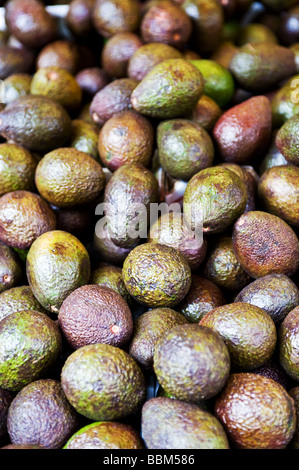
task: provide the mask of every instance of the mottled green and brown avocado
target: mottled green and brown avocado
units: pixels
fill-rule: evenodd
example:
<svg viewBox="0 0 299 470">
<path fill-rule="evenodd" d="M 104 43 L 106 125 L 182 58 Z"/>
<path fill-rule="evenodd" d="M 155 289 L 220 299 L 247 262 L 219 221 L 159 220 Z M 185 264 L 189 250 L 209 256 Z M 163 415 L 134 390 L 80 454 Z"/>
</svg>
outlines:
<svg viewBox="0 0 299 470">
<path fill-rule="evenodd" d="M 189 265 L 183 255 L 179 251 L 165 245 L 153 243 L 145 243 L 134 248 L 125 259 L 122 272 L 125 285 L 131 296 L 139 302 L 149 307 L 172 307 L 182 301 L 189 289 L 191 284 L 191 273 Z"/>
<path fill-rule="evenodd" d="M 242 267 L 251 277 L 256 278 L 275 273 L 291 276 L 298 270 L 299 264 L 299 241 L 295 233 L 287 223 L 278 217 L 262 211 L 250 211 L 240 217 L 234 225 L 233 234 L 233 243 L 235 254 Z"/>
<path fill-rule="evenodd" d="M 209 97 L 203 94 L 193 109 L 189 118 L 200 125 L 206 130 L 210 132 L 220 117 L 222 113 L 221 109 L 215 101 Z"/>
<path fill-rule="evenodd" d="M 143 441 L 137 431 L 130 425 L 117 422 L 110 422 L 102 421 L 89 424 L 78 431 L 68 440 L 63 449 L 143 449 L 144 447 Z"/>
<path fill-rule="evenodd" d="M 71 131 L 69 141 L 69 146 L 86 153 L 98 161 L 99 160 L 98 149 L 98 137 L 99 133 L 98 128 L 95 124 L 89 123 L 81 119 L 73 119 L 72 124 Z"/>
<path fill-rule="evenodd" d="M 5 91 L 5 95 L 3 101 L 6 105 L 10 103 L 21 96 L 24 96 L 30 94 L 30 87 L 32 78 L 31 75 L 24 73 L 16 73 L 8 76 L 4 81 Z"/>
<path fill-rule="evenodd" d="M 299 290 L 295 284 L 290 278 L 283 274 L 277 274 L 273 273 L 259 278 L 253 281 L 240 291 L 235 299 L 236 302 L 245 302 L 261 308 L 267 312 L 275 323 L 280 323 L 290 311 L 294 309 L 299 303 Z"/>
<path fill-rule="evenodd" d="M 22 269 L 21 265 L 20 260 L 14 250 L 0 241 L 0 293 L 3 293 L 9 289 L 13 287 L 21 280 L 22 274 Z"/>
<path fill-rule="evenodd" d="M 175 326 L 171 329 L 160 339 L 155 348 L 154 355 L 154 371 L 160 384 L 166 392 L 179 400 L 196 403 L 201 400 L 210 398 L 218 394 L 224 386 L 228 378 L 230 370 L 230 356 L 227 347 L 221 337 L 211 329 L 197 324 L 179 325 Z"/>
<path fill-rule="evenodd" d="M 275 324 L 269 315 L 261 308 L 241 302 L 234 303 L 221 306 L 209 312 L 201 319 L 200 324 L 209 328 L 218 333 L 226 344 L 229 351 L 232 364 L 240 370 L 250 370 L 258 367 L 266 363 L 271 357 L 274 351 L 276 345 L 277 337 Z"/>
<path fill-rule="evenodd" d="M 17 395 L 14 399 L 9 409 L 7 424 L 9 436 L 12 444 L 18 445 L 22 444 L 39 445 L 47 449 L 60 449 L 71 435 L 79 428 L 79 416 L 75 411 L 68 401 L 63 391 L 61 384 L 57 380 L 49 379 L 41 379 L 32 382 L 24 387 Z"/>
<path fill-rule="evenodd" d="M 23 286 L 13 287 L 0 294 L 0 321 L 7 316 L 13 313 L 20 311 L 33 310 L 38 311 L 42 313 L 46 313 L 46 311 L 34 296 L 30 287 L 25 285 Z"/>
<path fill-rule="evenodd" d="M 58 327 L 54 321 L 44 314 L 33 310 L 27 310 L 13 313 L 4 318 L 0 323 L 0 387 L 12 391 L 18 391 L 28 384 L 42 377 L 56 362 L 61 352 L 62 344 L 61 334 Z"/>
<path fill-rule="evenodd" d="M 37 162 L 30 152 L 18 145 L 11 143 L 2 143 L 0 146 L 0 163 L 1 167 L 0 182 L 0 196 L 12 191 L 23 190 L 32 191 L 34 188 L 34 179 Z"/>
<path fill-rule="evenodd" d="M 130 309 L 122 296 L 109 287 L 91 284 L 76 288 L 63 302 L 59 310 L 58 321 L 60 327 L 67 341 L 74 350 L 89 344 L 100 343 L 110 344 L 114 346 L 123 347 L 130 339 L 133 332 L 133 324 L 132 315 Z"/>
<path fill-rule="evenodd" d="M 216 400 L 215 409 L 216 416 L 221 422 L 233 446 L 237 448 L 250 449 L 285 449 L 291 440 L 295 431 L 296 419 L 295 408 L 293 400 L 287 393 L 284 388 L 272 379 L 252 373 L 238 373 L 230 376 L 226 385 Z"/>
<path fill-rule="evenodd" d="M 142 409 L 142 432 L 143 438 L 148 449 L 229 449 L 229 443 L 225 432 L 220 422 L 211 414 L 202 410 L 197 406 L 193 404 L 171 399 L 166 397 L 159 397 L 148 400 Z"/>
<path fill-rule="evenodd" d="M 202 170 L 193 176 L 189 181 L 183 196 L 184 210 L 185 217 L 187 222 L 193 230 L 202 228 L 204 232 L 215 233 L 223 231 L 231 225 L 243 212 L 246 206 L 247 196 L 247 191 L 245 185 L 238 175 L 229 170 L 219 167 L 211 167 Z"/>
<path fill-rule="evenodd" d="M 279 130 L 276 137 L 276 144 L 279 150 L 288 162 L 294 165 L 299 166 L 298 152 L 299 146 L 298 134 L 299 124 L 299 117 L 296 113 L 296 115 L 287 120 Z"/>
<path fill-rule="evenodd" d="M 130 307 L 132 303 L 132 299 L 125 286 L 122 276 L 122 268 L 103 262 L 101 262 L 92 273 L 90 281 L 91 284 L 97 284 L 101 286 L 105 286 L 110 288 L 114 290 L 123 297 Z"/>
<path fill-rule="evenodd" d="M 35 240 L 28 253 L 26 265 L 27 279 L 34 295 L 46 310 L 58 313 L 61 304 L 70 293 L 77 288 L 88 283 L 90 276 L 90 260 L 88 252 L 82 243 L 74 236 L 69 233 L 57 230 L 53 230 L 42 235 Z"/>
<path fill-rule="evenodd" d="M 138 317 L 134 324 L 134 330 L 129 349 L 129 353 L 143 369 L 152 369 L 153 365 L 153 356 L 156 345 L 160 338 L 173 327 L 180 324 L 188 323 L 187 319 L 177 312 L 169 308 L 162 307 L 153 309 L 144 313 Z"/>
<path fill-rule="evenodd" d="M 289 376 L 293 379 L 297 381 L 299 380 L 299 349 L 298 345 L 299 323 L 299 305 L 290 312 L 288 314 L 280 326 L 278 333 L 279 345 L 279 354 L 280 362 L 283 367 Z"/>
<path fill-rule="evenodd" d="M 71 354 L 67 359 L 62 369 L 61 378 L 62 387 L 69 401 L 78 413 L 94 421 L 104 420 L 113 421 L 135 413 L 140 409 L 146 397 L 146 386 L 144 377 L 138 365 L 125 351 L 110 345 L 97 343 L 80 348 Z"/>
</svg>

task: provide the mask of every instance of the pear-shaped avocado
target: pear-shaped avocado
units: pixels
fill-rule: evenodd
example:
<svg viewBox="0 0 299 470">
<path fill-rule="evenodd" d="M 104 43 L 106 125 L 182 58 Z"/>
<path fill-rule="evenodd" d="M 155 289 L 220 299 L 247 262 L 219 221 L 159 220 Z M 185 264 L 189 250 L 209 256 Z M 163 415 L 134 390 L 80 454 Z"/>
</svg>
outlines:
<svg viewBox="0 0 299 470">
<path fill-rule="evenodd" d="M 216 416 L 220 420 L 224 427 L 230 440 L 235 447 L 245 449 L 284 449 L 288 445 L 292 438 L 295 430 L 296 422 L 296 414 L 293 400 L 287 393 L 284 388 L 272 379 L 253 373 L 237 373 L 230 376 L 226 385 L 216 400 L 215 409 Z"/>
<path fill-rule="evenodd" d="M 62 146 L 69 137 L 71 129 L 71 121 L 69 116 L 65 110 L 61 105 L 46 97 L 30 95 L 26 95 L 19 98 L 8 105 L 4 110 L 0 112 L 0 134 L 7 139 L 12 140 L 16 143 L 34 152 L 48 152 L 53 149 Z"/>
<path fill-rule="evenodd" d="M 210 413 L 202 410 L 194 404 L 187 403 L 165 397 L 157 397 L 147 401 L 142 410 L 142 435 L 148 449 L 229 449 L 229 444 L 226 434 L 220 422 Z"/>
<path fill-rule="evenodd" d="M 110 422 L 102 421 L 89 424 L 85 426 L 70 437 L 63 449 L 139 449 L 143 449 L 144 445 L 140 436 L 136 430 L 130 425 L 117 422 Z"/>
<path fill-rule="evenodd" d="M 32 382 L 24 387 L 17 395 L 14 399 L 9 409 L 8 420 L 8 432 L 12 443 L 18 445 L 25 443 L 33 445 L 39 445 L 47 449 L 60 449 L 71 435 L 79 428 L 79 416 L 75 411 L 68 401 L 63 391 L 61 384 L 57 380 L 49 379 L 41 379 Z"/>
<path fill-rule="evenodd" d="M 169 59 L 160 63 L 153 68 L 136 87 L 131 96 L 131 102 L 134 109 L 144 115 L 161 119 L 181 117 L 189 113 L 196 104 L 203 92 L 204 81 L 201 73 L 195 66 L 185 59 Z"/>
<path fill-rule="evenodd" d="M 72 291 L 81 286 L 87 284 L 90 276 L 90 261 L 88 253 L 86 249 L 78 239 L 69 233 L 57 230 L 53 230 L 43 234 L 35 240 L 28 253 L 26 267 L 28 281 L 34 295 L 45 309 L 58 313 L 60 306 L 65 299 Z"/>
</svg>

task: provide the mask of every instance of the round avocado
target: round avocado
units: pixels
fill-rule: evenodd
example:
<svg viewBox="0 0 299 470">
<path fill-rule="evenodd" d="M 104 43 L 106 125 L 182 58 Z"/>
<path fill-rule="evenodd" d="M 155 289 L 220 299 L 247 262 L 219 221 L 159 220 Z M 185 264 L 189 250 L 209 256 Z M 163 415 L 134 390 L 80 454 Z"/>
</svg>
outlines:
<svg viewBox="0 0 299 470">
<path fill-rule="evenodd" d="M 89 424 L 78 431 L 68 440 L 63 449 L 143 449 L 144 447 L 141 437 L 132 426 L 116 422 L 107 422 L 103 421 Z"/>
<path fill-rule="evenodd" d="M 62 387 L 69 401 L 78 413 L 94 421 L 103 420 L 116 420 L 138 412 L 146 398 L 146 389 L 145 380 L 139 366 L 125 351 L 110 345 L 97 343 L 79 348 L 68 357 L 62 369 L 61 378 Z"/>
<path fill-rule="evenodd" d="M 17 395 L 14 399 L 9 409 L 7 425 L 11 443 L 15 445 L 25 444 L 34 445 L 39 445 L 47 449 L 60 449 L 71 435 L 79 428 L 79 417 L 66 398 L 61 385 L 58 381 L 51 379 L 39 379 L 25 386 Z"/>
<path fill-rule="evenodd" d="M 153 243 L 146 243 L 133 249 L 128 255 L 124 262 L 123 269 L 123 279 L 127 289 L 131 296 L 139 302 L 150 307 L 171 307 L 178 304 L 186 295 L 191 285 L 191 273 L 189 265 L 181 253 L 173 248 L 164 245 Z"/>
<path fill-rule="evenodd" d="M 11 288 L 0 294 L 0 321 L 7 316 L 11 314 L 19 311 L 34 310 L 43 313 L 47 312 L 38 301 L 34 296 L 30 287 L 28 286 L 19 286 Z"/>
<path fill-rule="evenodd" d="M 230 370 L 230 358 L 228 350 L 225 344 L 219 335 L 209 328 L 203 326 L 192 324 L 187 325 L 179 325 L 175 326 L 162 337 L 157 344 L 154 353 L 154 369 L 159 383 L 167 393 L 180 400 L 195 403 L 203 399 L 211 398 L 221 391 L 227 380 Z"/>
<path fill-rule="evenodd" d="M 57 325 L 49 317 L 42 313 L 30 310 L 13 313 L 3 319 L 0 323 L 0 386 L 5 389 L 12 391 L 18 391 L 28 384 L 42 377 L 52 365 L 54 365 L 61 351 L 62 344 L 61 335 Z"/>
</svg>

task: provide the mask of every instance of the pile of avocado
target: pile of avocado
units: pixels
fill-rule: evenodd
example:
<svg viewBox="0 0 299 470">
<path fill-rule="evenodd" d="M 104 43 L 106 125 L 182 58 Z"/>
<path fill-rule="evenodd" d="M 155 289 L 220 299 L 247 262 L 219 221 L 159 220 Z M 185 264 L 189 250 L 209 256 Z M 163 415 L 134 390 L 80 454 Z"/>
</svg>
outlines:
<svg viewBox="0 0 299 470">
<path fill-rule="evenodd" d="M 299 0 L 73 0 L 61 2 L 68 5 L 63 25 L 42 0 L 8 0 L 3 6 L 6 28 L 0 34 L 0 449 L 299 449 Z"/>
</svg>

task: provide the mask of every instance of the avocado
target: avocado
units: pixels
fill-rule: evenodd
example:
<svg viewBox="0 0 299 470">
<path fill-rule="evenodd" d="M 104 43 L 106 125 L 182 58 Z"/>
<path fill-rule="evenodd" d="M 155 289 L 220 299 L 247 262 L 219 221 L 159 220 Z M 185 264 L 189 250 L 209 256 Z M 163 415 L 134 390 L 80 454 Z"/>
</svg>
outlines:
<svg viewBox="0 0 299 470">
<path fill-rule="evenodd" d="M 143 449 L 144 447 L 143 441 L 138 433 L 132 426 L 117 422 L 108 422 L 102 421 L 92 423 L 85 426 L 75 433 L 67 442 L 64 447 L 64 449 Z"/>
<path fill-rule="evenodd" d="M 60 449 L 71 435 L 79 428 L 79 417 L 68 401 L 63 391 L 61 384 L 57 380 L 47 379 L 41 379 L 32 382 L 25 386 L 15 397 L 9 409 L 7 424 L 9 436 L 12 444 L 21 445 L 19 444 L 39 445 L 47 449 Z"/>
<path fill-rule="evenodd" d="M 96 229 L 93 240 L 93 246 L 96 253 L 100 258 L 101 260 L 121 267 L 123 263 L 128 254 L 133 248 L 124 248 L 116 245 L 112 240 L 109 231 L 109 229 L 106 224 L 105 226 L 98 229 L 96 225 Z"/>
<path fill-rule="evenodd" d="M 34 49 L 42 47 L 49 42 L 54 40 L 57 34 L 57 23 L 55 18 L 47 12 L 44 5 L 40 1 L 34 0 L 9 0 L 5 6 L 5 20 L 9 30 L 22 44 L 29 48 L 33 48 Z"/>
<path fill-rule="evenodd" d="M 297 386 L 288 391 L 289 395 L 293 398 L 296 411 L 296 429 L 292 440 L 289 446 L 293 449 L 298 449 L 299 447 L 299 386 Z"/>
<path fill-rule="evenodd" d="M 274 351 L 276 345 L 277 337 L 275 324 L 269 315 L 261 308 L 241 302 L 234 303 L 221 306 L 209 312 L 201 319 L 200 324 L 209 328 L 219 334 L 227 346 L 233 366 L 238 369 L 249 370 L 256 368 L 266 363 L 271 357 Z"/>
<path fill-rule="evenodd" d="M 246 187 L 247 193 L 247 201 L 244 213 L 249 212 L 247 211 L 255 210 L 257 205 L 258 199 L 258 189 L 259 177 L 253 167 L 248 165 L 243 165 L 243 166 L 233 163 L 225 162 L 218 165 L 232 171 L 238 175 L 244 183 Z"/>
<path fill-rule="evenodd" d="M 143 44 L 142 39 L 136 34 L 129 32 L 123 32 L 114 35 L 110 38 L 107 41 L 104 45 L 101 55 L 101 62 L 105 70 L 111 77 L 120 78 L 124 78 L 129 75 L 127 71 L 128 64 L 130 59 L 133 55 Z"/>
<path fill-rule="evenodd" d="M 273 87 L 296 73 L 295 55 L 291 49 L 284 47 L 280 45 L 267 42 L 258 42 L 246 44 L 239 49 L 233 57 L 230 66 L 230 70 L 241 87 L 246 90 L 258 93 L 262 93 Z"/>
<path fill-rule="evenodd" d="M 146 388 L 144 376 L 136 362 L 124 351 L 111 345 L 97 343 L 79 348 L 68 357 L 62 369 L 61 378 L 62 387 L 69 401 L 78 413 L 94 421 L 105 420 L 111 421 L 123 418 L 136 412 L 140 409 L 146 397 Z"/>
<path fill-rule="evenodd" d="M 168 0 L 164 0 L 150 6 L 149 6 L 142 19 L 140 28 L 141 32 L 141 36 L 145 43 L 160 42 L 170 45 L 180 50 L 186 45 L 191 35 L 192 29 L 192 24 L 190 19 L 186 12 L 182 9 L 180 5 Z M 164 21 L 160 21 L 162 17 Z"/>
<path fill-rule="evenodd" d="M 200 319 L 210 311 L 219 306 L 226 304 L 226 300 L 223 293 L 216 284 L 209 280 L 196 274 L 192 274 L 192 279 L 191 286 L 186 296 L 176 309 L 191 323 L 198 323 Z"/>
<path fill-rule="evenodd" d="M 118 267 L 102 262 L 97 265 L 97 267 L 92 273 L 90 282 L 93 284 L 97 284 L 101 286 L 109 287 L 122 296 L 129 306 L 133 305 L 132 304 L 132 299 L 127 290 L 124 283 L 122 276 L 122 268 Z"/>
<path fill-rule="evenodd" d="M 192 229 L 200 229 L 202 224 L 204 233 L 219 233 L 226 229 L 243 213 L 246 206 L 247 196 L 247 192 L 246 187 L 242 180 L 233 172 L 224 168 L 218 167 L 210 167 L 200 171 L 190 179 L 185 190 L 183 198 L 184 212 L 186 221 Z"/>
<path fill-rule="evenodd" d="M 134 32 L 138 28 L 140 21 L 140 9 L 137 0 L 96 0 L 92 12 L 92 19 L 93 25 L 97 32 L 103 37 L 108 38 L 118 33 L 125 32 Z"/>
<path fill-rule="evenodd" d="M 69 233 L 57 230 L 53 230 L 46 233 L 37 238 L 30 248 L 27 256 L 26 269 L 28 281 L 34 295 L 41 304 L 46 310 L 58 313 L 60 307 L 65 299 L 72 291 L 81 286 L 87 284 L 90 276 L 90 261 L 88 253 L 83 244 L 74 236 Z"/>
<path fill-rule="evenodd" d="M 131 98 L 131 102 L 134 109 L 144 115 L 161 119 L 181 117 L 189 113 L 196 104 L 203 92 L 204 82 L 202 74 L 195 66 L 185 59 L 177 58 L 179 59 L 169 59 L 162 62 L 153 67 L 137 86 L 132 93 Z"/>
<path fill-rule="evenodd" d="M 82 152 L 84 152 L 99 162 L 98 147 L 98 135 L 99 137 L 98 127 L 94 124 L 88 123 L 81 119 L 73 119 L 72 124 L 69 142 L 69 147 L 72 147 Z"/>
<path fill-rule="evenodd" d="M 291 276 L 296 273 L 299 267 L 299 241 L 295 233 L 289 225 L 277 216 L 261 211 L 251 211 L 239 217 L 234 226 L 232 238 L 235 255 L 242 267 L 251 277 L 256 278 L 268 275 L 273 273 Z"/>
<path fill-rule="evenodd" d="M 188 263 L 191 270 L 195 270 L 202 264 L 207 252 L 207 241 L 202 239 L 199 235 L 198 239 L 185 222 L 183 214 L 179 212 L 170 212 L 163 215 L 155 222 L 151 225 L 148 238 L 148 242 L 153 243 L 157 243 L 169 246 L 179 251 L 184 256 Z"/>
<path fill-rule="evenodd" d="M 30 87 L 32 78 L 31 75 L 24 73 L 16 73 L 11 75 L 10 75 L 3 81 L 5 90 L 4 97 L 4 101 L 5 105 L 10 103 L 21 96 L 24 96 L 30 94 Z"/>
<path fill-rule="evenodd" d="M 293 75 L 285 84 L 278 89 L 271 100 L 272 114 L 273 128 L 279 128 L 288 120 L 294 116 L 299 113 L 298 96 L 298 92 L 297 87 L 298 83 L 299 75 Z"/>
<path fill-rule="evenodd" d="M 0 294 L 0 321 L 10 314 L 15 313 L 19 311 L 34 310 L 43 313 L 47 312 L 37 300 L 34 296 L 30 287 L 25 285 L 23 286 L 13 287 Z"/>
<path fill-rule="evenodd" d="M 299 290 L 293 281 L 283 274 L 270 274 L 259 278 L 249 284 L 243 289 L 239 293 L 235 299 L 236 302 L 245 302 L 261 308 L 266 311 L 275 323 L 280 323 L 290 311 L 294 309 L 299 303 Z"/>
<path fill-rule="evenodd" d="M 224 22 L 224 16 L 222 6 L 218 0 L 185 0 L 182 4 L 183 9 L 192 20 L 193 28 L 193 43 L 200 54 L 209 54 L 215 50 L 221 39 L 222 30 Z"/>
<path fill-rule="evenodd" d="M 4 443 L 8 435 L 7 432 L 7 417 L 9 408 L 13 399 L 13 394 L 7 390 L 0 388 L 0 440 L 1 444 Z"/>
<path fill-rule="evenodd" d="M 252 278 L 245 272 L 236 258 L 233 247 L 231 236 L 222 236 L 217 241 L 210 251 L 206 259 L 203 270 L 203 273 L 206 278 L 216 284 L 221 289 L 231 292 L 236 292 L 248 285 Z"/>
<path fill-rule="evenodd" d="M 8 140 L 12 140 L 16 143 L 34 152 L 41 153 L 48 152 L 55 148 L 63 145 L 69 137 L 71 129 L 71 121 L 69 116 L 62 106 L 47 97 L 31 95 L 26 95 L 15 100 L 7 106 L 4 110 L 0 112 L 0 134 Z"/>
<path fill-rule="evenodd" d="M 219 119 L 222 113 L 221 109 L 216 102 L 209 97 L 207 95 L 203 94 L 192 111 L 189 117 L 191 120 L 203 127 L 206 131 L 211 132 L 218 119 Z"/>
<path fill-rule="evenodd" d="M 212 166 L 214 158 L 214 148 L 213 143 L 207 131 L 198 124 L 186 119 L 174 119 L 172 120 L 164 120 L 158 125 L 157 132 L 157 141 L 159 160 L 161 165 L 166 172 L 174 178 L 181 179 L 187 181 L 202 169 Z"/>
<path fill-rule="evenodd" d="M 80 58 L 80 50 L 77 44 L 73 41 L 65 39 L 60 39 L 50 43 L 41 49 L 37 57 L 36 62 L 36 67 L 37 69 L 46 67 L 51 66 L 55 66 L 66 69 L 69 73 L 74 74 L 78 72 L 79 65 L 83 58 L 84 57 Z"/>
<path fill-rule="evenodd" d="M 297 381 L 299 380 L 299 359 L 298 361 L 299 353 L 298 345 L 299 317 L 299 306 L 290 311 L 281 324 L 278 332 L 279 346 L 279 353 L 280 363 L 287 373 L 291 378 Z"/>
<path fill-rule="evenodd" d="M 123 279 L 126 287 L 131 296 L 140 303 L 152 308 L 157 307 L 172 307 L 176 305 L 186 296 L 191 284 L 191 273 L 189 265 L 183 255 L 177 250 L 168 246 L 156 243 L 145 243 L 136 247 L 129 253 L 124 262 L 123 269 Z"/>
<path fill-rule="evenodd" d="M 26 385 L 44 376 L 44 375 L 57 360 L 61 351 L 62 343 L 61 335 L 58 327 L 54 321 L 44 314 L 33 310 L 14 312 L 0 321 L 0 387 L 11 391 L 18 392 Z"/>
<path fill-rule="evenodd" d="M 278 131 L 276 138 L 276 144 L 278 149 L 289 163 L 299 166 L 298 150 L 299 148 L 298 132 L 299 126 L 299 116 L 295 115 L 286 121 L 283 125 Z"/>
<path fill-rule="evenodd" d="M 153 367 L 153 357 L 156 345 L 160 338 L 161 338 L 173 327 L 177 325 L 188 323 L 187 319 L 177 312 L 169 308 L 164 308 L 162 307 L 153 309 L 144 313 L 138 317 L 134 324 L 134 330 L 129 349 L 129 353 L 133 358 L 142 368 L 151 370 Z"/>
<path fill-rule="evenodd" d="M 35 178 L 35 182 L 40 195 L 50 203 L 61 208 L 69 208 L 87 204 L 94 201 L 99 196 L 103 189 L 105 184 L 105 176 L 101 166 L 94 158 L 87 154 L 74 148 L 62 147 L 46 154 L 40 161 L 36 169 Z"/>
<path fill-rule="evenodd" d="M 213 130 L 213 136 L 220 155 L 223 161 L 241 164 L 245 164 L 258 154 L 265 150 L 270 140 L 272 119 L 270 101 L 264 96 L 256 96 L 232 107 L 223 113 L 217 122 Z"/>
<path fill-rule="evenodd" d="M 13 74 L 19 74 L 30 73 L 31 69 L 34 59 L 30 51 L 23 51 L 15 47 L 10 46 L 6 45 L 0 45 L 0 79 L 3 80 L 9 77 Z"/>
<path fill-rule="evenodd" d="M 232 42 L 236 40 L 235 37 L 239 31 L 235 31 L 235 26 L 233 29 L 233 34 L 234 38 L 233 39 L 229 36 L 226 41 L 224 37 L 222 41 L 219 45 L 214 52 L 211 57 L 211 59 L 227 69 L 229 69 L 229 66 L 232 59 L 235 54 L 238 50 L 238 49 L 234 42 Z M 224 26 L 223 34 L 225 34 L 225 28 Z M 239 29 L 239 24 L 237 23 L 238 27 Z"/>
<path fill-rule="evenodd" d="M 229 449 L 229 443 L 225 432 L 219 420 L 209 413 L 202 410 L 194 404 L 187 403 L 165 397 L 150 398 L 142 408 L 142 432 L 143 438 L 148 449 Z"/>
<path fill-rule="evenodd" d="M 94 122 L 101 127 L 108 120 L 116 114 L 131 109 L 132 107 L 130 98 L 133 91 L 136 87 L 138 82 L 130 78 L 124 78 L 122 79 L 115 80 L 105 86 L 94 95 L 90 105 L 90 114 Z"/>
<path fill-rule="evenodd" d="M 278 360 L 275 353 L 273 357 L 262 366 L 252 371 L 255 374 L 261 375 L 272 379 L 279 383 L 283 388 L 289 392 L 290 388 L 294 385 L 294 381 L 288 376 L 286 372 L 281 365 Z"/>
<path fill-rule="evenodd" d="M 65 20 L 68 27 L 74 35 L 75 37 L 82 38 L 86 38 L 93 33 L 94 28 L 92 22 L 92 11 L 96 0 L 71 0 L 69 4 L 69 8 L 66 15 Z"/>
<path fill-rule="evenodd" d="M 196 324 L 176 325 L 165 333 L 156 345 L 153 360 L 154 370 L 159 383 L 165 391 L 180 400 L 195 403 L 203 399 L 211 398 L 220 392 L 224 386 L 228 378 L 230 370 L 230 357 L 228 349 L 218 333 L 215 333 L 212 329 Z"/>
<path fill-rule="evenodd" d="M 36 95 L 45 96 L 60 104 L 70 113 L 77 111 L 81 103 L 82 97 L 82 90 L 74 77 L 68 71 L 63 68 L 60 68 L 56 66 L 47 66 L 49 67 L 40 68 L 36 71 L 32 78 L 30 89 L 31 94 Z"/>
<path fill-rule="evenodd" d="M 112 116 L 109 120 L 105 122 L 99 134 L 98 145 L 99 154 L 102 162 L 109 170 L 114 171 L 124 164 L 134 163 L 138 163 L 146 167 L 150 165 L 152 155 L 154 151 L 154 131 L 153 127 L 147 118 L 132 110 L 127 110 Z"/>
<path fill-rule="evenodd" d="M 74 350 L 89 344 L 100 343 L 108 344 L 119 347 L 124 346 L 131 338 L 133 331 L 133 323 L 131 311 L 123 297 L 119 294 L 109 287 L 92 284 L 79 287 L 72 292 L 63 302 L 59 311 L 58 320 L 59 326 L 67 341 Z"/>
<path fill-rule="evenodd" d="M 141 81 L 147 74 L 150 71 L 158 64 L 168 59 L 173 59 L 182 58 L 182 53 L 175 48 L 169 45 L 162 42 L 150 42 L 150 43 L 141 45 L 134 53 L 129 60 L 127 70 L 128 77 L 137 81 Z"/>
<path fill-rule="evenodd" d="M 110 82 L 110 78 L 107 72 L 103 68 L 95 67 L 89 67 L 81 70 L 76 74 L 75 78 L 81 89 L 83 94 L 83 99 L 88 99 L 92 98 L 95 94 L 103 88 Z"/>
<path fill-rule="evenodd" d="M 245 27 L 241 29 L 237 40 L 238 46 L 243 46 L 248 43 L 254 44 L 255 43 L 263 43 L 278 44 L 278 38 L 274 33 L 267 25 L 258 23 L 248 23 Z"/>
<path fill-rule="evenodd" d="M 14 286 L 21 280 L 22 274 L 22 269 L 20 261 L 17 255 L 14 250 L 0 241 L 0 293 L 6 291 Z"/>
<path fill-rule="evenodd" d="M 282 449 L 286 448 L 293 436 L 295 430 L 296 422 L 295 406 L 293 400 L 287 393 L 284 388 L 272 379 L 253 373 L 237 373 L 230 376 L 225 387 L 216 399 L 215 410 L 216 417 L 221 421 L 228 436 L 234 447 L 244 449 Z"/>
<path fill-rule="evenodd" d="M 153 173 L 142 165 L 137 163 L 129 163 L 121 166 L 115 171 L 106 186 L 104 196 L 104 211 L 111 240 L 118 246 L 125 248 L 132 248 L 138 244 L 141 238 L 146 238 L 149 224 L 149 218 L 150 205 L 158 202 L 158 183 Z"/>
<path fill-rule="evenodd" d="M 276 129 L 272 134 L 270 145 L 267 153 L 263 159 L 260 165 L 259 170 L 259 174 L 262 176 L 267 170 L 276 166 L 289 165 L 291 165 L 279 151 L 277 147 L 275 142 L 276 136 L 278 131 Z"/>
<path fill-rule="evenodd" d="M 23 249 L 29 248 L 32 244 L 34 240 L 47 231 L 54 230 L 56 226 L 56 218 L 54 213 L 46 201 L 43 200 L 39 195 L 29 191 L 13 191 L 3 195 L 0 199 L 0 240 L 12 247 Z"/>
</svg>

